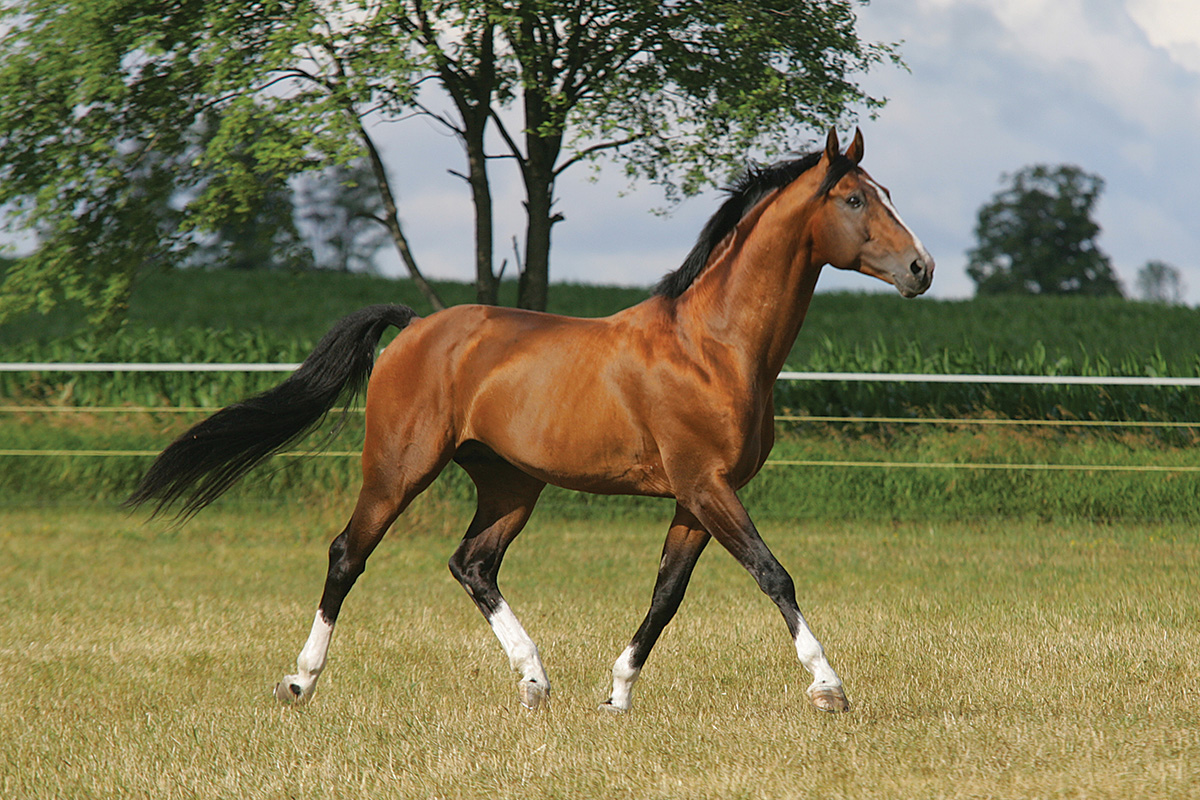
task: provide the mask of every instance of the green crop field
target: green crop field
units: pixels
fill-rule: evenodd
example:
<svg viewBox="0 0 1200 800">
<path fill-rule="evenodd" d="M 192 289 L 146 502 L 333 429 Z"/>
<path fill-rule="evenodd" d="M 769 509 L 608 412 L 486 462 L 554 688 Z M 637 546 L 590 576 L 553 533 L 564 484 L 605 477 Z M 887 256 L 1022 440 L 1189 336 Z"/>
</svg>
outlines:
<svg viewBox="0 0 1200 800">
<path fill-rule="evenodd" d="M 828 368 L 820 365 L 845 359 L 867 362 L 884 359 L 906 359 L 914 366 L 920 358 L 929 366 L 959 363 L 1025 363 L 1031 368 L 1118 366 L 1124 361 L 1161 362 L 1172 369 L 1193 372 L 1200 357 L 1200 310 L 1107 298 L 1069 297 L 986 297 L 969 300 L 904 299 L 893 293 L 817 293 L 790 363 L 794 368 Z M 362 306 L 382 302 L 404 302 L 424 314 L 430 310 L 409 281 L 338 273 L 176 271 L 149 273 L 135 286 L 127 328 L 131 333 L 234 330 L 254 332 L 280 347 L 298 343 L 305 352 L 336 319 Z M 105 352 L 106 343 L 91 339 L 77 311 L 66 305 L 47 316 L 28 315 L 0 326 L 0 355 L 36 354 L 40 361 L 57 354 L 87 357 Z M 549 311 L 578 316 L 602 316 L 644 300 L 646 289 L 556 284 L 550 287 Z M 436 286 L 450 304 L 472 302 L 474 289 L 465 284 L 439 282 Z M 516 288 L 506 283 L 501 298 L 511 303 Z M 199 361 L 208 356 L 202 343 L 193 343 Z M 118 338 L 116 351 L 132 347 Z"/>
<path fill-rule="evenodd" d="M 549 711 L 532 715 L 518 707 L 514 678 L 490 630 L 444 567 L 465 516 L 401 525 L 380 548 L 348 601 L 316 699 L 304 709 L 277 708 L 269 692 L 302 645 L 325 571 L 324 550 L 346 509 L 246 506 L 211 509 L 181 528 L 94 508 L 6 510 L 0 522 L 0 676 L 0 796 L 8 798 L 629 798 L 1179 798 L 1200 796 L 1200 539 L 1193 525 L 1012 522 L 768 523 L 763 534 L 796 579 L 802 607 L 847 685 L 853 711 L 835 718 L 810 709 L 802 694 L 807 682 L 775 608 L 719 547 L 704 554 L 679 615 L 651 657 L 628 716 L 614 717 L 596 710 L 608 689 L 608 670 L 645 611 L 666 520 L 650 516 L 614 523 L 537 516 L 509 553 L 501 585 L 541 649 L 555 689 Z"/>
<path fill-rule="evenodd" d="M 965 301 L 905 300 L 893 294 L 817 294 L 787 366 L 792 369 L 829 371 L 1026 373 L 1042 375 L 1200 375 L 1200 310 L 1100 298 L 996 297 Z M 336 319 L 371 302 L 403 302 L 428 312 L 410 282 L 360 275 L 308 273 L 177 271 L 147 275 L 134 292 L 128 323 L 119 332 L 98 337 L 67 307 L 47 316 L 31 315 L 0 325 L 0 361 L 300 361 Z M 932 412 L 938 415 L 968 415 L 982 408 L 1012 416 L 1053 414 L 1081 418 L 1178 418 L 1192 410 L 1191 393 L 1141 389 L 1052 391 L 1027 387 L 859 385 L 783 385 L 779 404 L 794 410 L 862 415 Z M 0 398 L 39 403 L 203 405 L 230 402 L 265 384 L 272 376 L 86 375 L 0 373 Z M 645 298 L 645 289 L 554 284 L 550 296 L 551 311 L 580 316 L 607 315 Z M 469 285 L 447 283 L 438 285 L 450 302 L 469 302 L 473 295 Z"/>
</svg>

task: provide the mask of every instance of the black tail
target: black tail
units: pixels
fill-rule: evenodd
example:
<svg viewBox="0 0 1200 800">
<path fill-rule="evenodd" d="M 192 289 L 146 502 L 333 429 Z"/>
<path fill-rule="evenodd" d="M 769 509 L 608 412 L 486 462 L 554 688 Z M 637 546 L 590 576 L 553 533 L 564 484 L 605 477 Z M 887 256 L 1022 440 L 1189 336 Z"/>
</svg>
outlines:
<svg viewBox="0 0 1200 800">
<path fill-rule="evenodd" d="M 363 389 L 373 366 L 375 350 L 387 326 L 405 327 L 417 316 L 412 309 L 401 305 L 371 305 L 344 318 L 324 337 L 295 373 L 275 388 L 225 408 L 187 431 L 166 448 L 156 459 L 125 504 L 132 508 L 154 500 L 156 514 L 183 498 L 180 517 L 189 517 L 218 498 L 250 469 L 306 434 L 322 420 L 347 390 L 351 398 Z"/>
</svg>

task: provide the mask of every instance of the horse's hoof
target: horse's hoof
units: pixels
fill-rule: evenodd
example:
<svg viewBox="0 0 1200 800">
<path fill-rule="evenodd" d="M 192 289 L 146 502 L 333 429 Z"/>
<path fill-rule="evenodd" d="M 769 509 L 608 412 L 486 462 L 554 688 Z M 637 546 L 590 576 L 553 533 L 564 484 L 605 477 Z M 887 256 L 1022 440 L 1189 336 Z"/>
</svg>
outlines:
<svg viewBox="0 0 1200 800">
<path fill-rule="evenodd" d="M 276 700 L 283 705 L 299 705 L 307 702 L 313 692 L 312 686 L 306 691 L 294 676 L 286 676 L 283 680 L 276 685 L 273 693 Z"/>
<path fill-rule="evenodd" d="M 530 710 L 537 710 L 548 704 L 550 696 L 550 688 L 548 684 L 530 680 L 523 680 L 517 685 L 522 706 Z"/>
<path fill-rule="evenodd" d="M 841 687 L 821 686 L 809 690 L 810 699 L 815 708 L 822 711 L 832 713 L 841 713 L 850 711 L 850 705 Z"/>
<path fill-rule="evenodd" d="M 622 715 L 628 712 L 628 707 L 623 708 L 612 703 L 611 699 L 599 705 L 598 709 L 613 715 Z"/>
</svg>

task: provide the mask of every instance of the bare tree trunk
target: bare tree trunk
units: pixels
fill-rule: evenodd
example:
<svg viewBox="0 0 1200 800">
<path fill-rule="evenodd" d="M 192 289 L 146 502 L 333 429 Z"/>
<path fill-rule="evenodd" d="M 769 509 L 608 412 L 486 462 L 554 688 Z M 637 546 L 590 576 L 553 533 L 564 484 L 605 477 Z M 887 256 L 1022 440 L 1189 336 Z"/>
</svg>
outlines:
<svg viewBox="0 0 1200 800">
<path fill-rule="evenodd" d="M 549 267 L 552 225 L 562 218 L 551 213 L 553 198 L 553 179 L 537 174 L 536 170 L 531 169 L 527 182 L 527 220 L 524 267 L 519 280 L 517 305 L 522 308 L 541 311 L 546 310 L 548 298 Z"/>
<path fill-rule="evenodd" d="M 543 132 L 543 123 L 550 117 L 541 94 L 527 90 L 525 94 L 526 146 L 526 160 L 522 171 L 526 189 L 526 206 L 527 218 L 525 264 L 520 278 L 518 292 L 518 307 L 544 312 L 547 306 L 548 294 L 551 232 L 554 224 L 562 220 L 561 215 L 553 213 L 555 172 L 554 167 L 560 153 L 562 141 L 561 134 Z"/>
<path fill-rule="evenodd" d="M 484 147 L 484 136 L 487 119 L 486 114 L 479 121 L 465 116 L 466 122 L 463 138 L 467 152 L 469 173 L 468 178 L 471 188 L 474 208 L 475 244 L 476 299 L 479 304 L 496 305 L 499 301 L 499 278 L 493 270 L 494 246 L 492 200 L 486 166 L 486 157 Z"/>
</svg>

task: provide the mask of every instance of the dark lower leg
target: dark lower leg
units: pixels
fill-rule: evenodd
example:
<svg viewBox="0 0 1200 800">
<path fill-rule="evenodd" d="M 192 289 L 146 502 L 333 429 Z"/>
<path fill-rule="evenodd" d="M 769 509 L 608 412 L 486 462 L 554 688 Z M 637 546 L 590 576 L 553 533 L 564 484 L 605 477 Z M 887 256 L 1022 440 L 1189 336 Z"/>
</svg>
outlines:
<svg viewBox="0 0 1200 800">
<path fill-rule="evenodd" d="M 622 711 L 630 707 L 632 689 L 652 649 L 681 603 L 695 565 L 710 537 L 690 513 L 678 508 L 665 543 L 649 610 L 630 643 L 613 666 L 613 689 L 604 707 Z"/>
<path fill-rule="evenodd" d="M 408 495 L 395 499 L 368 490 L 365 485 L 353 516 L 347 526 L 332 542 L 329 549 L 329 563 L 323 593 L 307 640 L 297 659 L 297 673 L 285 676 L 275 688 L 275 697 L 283 703 L 305 702 L 315 690 L 315 684 L 325 666 L 333 629 L 346 596 L 365 568 L 366 561 L 393 522 L 419 490 L 416 486 Z"/>
</svg>

